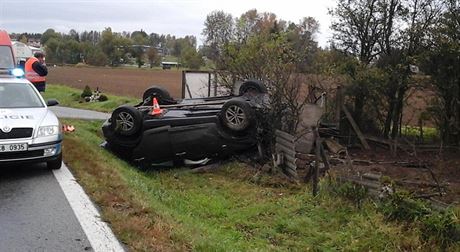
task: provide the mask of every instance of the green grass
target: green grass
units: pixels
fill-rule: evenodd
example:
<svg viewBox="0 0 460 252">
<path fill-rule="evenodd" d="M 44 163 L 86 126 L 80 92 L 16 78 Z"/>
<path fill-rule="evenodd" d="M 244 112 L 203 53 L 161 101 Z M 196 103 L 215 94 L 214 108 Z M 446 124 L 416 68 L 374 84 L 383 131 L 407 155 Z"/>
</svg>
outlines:
<svg viewBox="0 0 460 252">
<path fill-rule="evenodd" d="M 236 162 L 230 163 L 211 173 L 198 174 L 190 173 L 188 168 L 177 168 L 160 171 L 141 172 L 125 162 L 121 161 L 99 146 L 102 141 L 99 122 L 67 121 L 63 123 L 71 123 L 78 129 L 73 133 L 66 133 L 64 145 L 64 157 L 80 182 L 91 197 L 101 207 L 104 217 L 112 226 L 118 237 L 133 251 L 172 250 L 222 251 L 303 251 L 307 250 L 330 251 L 335 250 L 374 251 L 417 250 L 424 247 L 417 228 L 408 228 L 394 222 L 387 222 L 370 201 L 365 201 L 359 209 L 352 203 L 329 192 L 323 181 L 319 197 L 313 197 L 307 185 L 298 186 L 282 183 L 275 178 L 267 175 L 255 182 L 254 176 L 256 170 Z"/>
<path fill-rule="evenodd" d="M 434 142 L 439 139 L 439 133 L 437 129 L 432 127 L 423 127 L 423 142 Z M 420 129 L 419 127 L 409 126 L 403 126 L 402 129 L 402 134 L 405 136 L 419 139 L 420 137 Z"/>
<path fill-rule="evenodd" d="M 82 92 L 82 90 L 77 89 L 62 85 L 48 84 L 47 85 L 46 91 L 43 95 L 45 100 L 50 99 L 57 99 L 61 106 L 67 106 L 77 108 L 87 109 L 99 111 L 104 112 L 111 112 L 117 107 L 124 104 L 135 104 L 141 100 L 137 98 L 117 96 L 106 94 L 104 94 L 108 96 L 108 101 L 100 102 L 82 102 L 80 95 Z"/>
<path fill-rule="evenodd" d="M 171 55 L 167 55 L 163 57 L 162 60 L 162 61 L 171 62 L 178 62 L 179 60 L 179 58 Z"/>
</svg>

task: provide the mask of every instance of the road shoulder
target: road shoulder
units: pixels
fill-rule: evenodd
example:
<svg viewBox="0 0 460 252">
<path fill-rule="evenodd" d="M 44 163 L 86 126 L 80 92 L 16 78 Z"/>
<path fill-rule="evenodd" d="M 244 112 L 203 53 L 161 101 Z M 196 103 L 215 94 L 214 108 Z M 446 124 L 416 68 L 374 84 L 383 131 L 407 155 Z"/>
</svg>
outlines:
<svg viewBox="0 0 460 252">
<path fill-rule="evenodd" d="M 65 164 L 63 164 L 62 168 L 58 170 L 54 170 L 53 173 L 55 177 L 62 189 L 70 205 L 82 227 L 94 251 L 125 251 L 123 247 L 117 239 L 108 225 L 102 221 L 99 212 L 86 194 L 83 189 L 76 181 L 76 180 Z"/>
</svg>

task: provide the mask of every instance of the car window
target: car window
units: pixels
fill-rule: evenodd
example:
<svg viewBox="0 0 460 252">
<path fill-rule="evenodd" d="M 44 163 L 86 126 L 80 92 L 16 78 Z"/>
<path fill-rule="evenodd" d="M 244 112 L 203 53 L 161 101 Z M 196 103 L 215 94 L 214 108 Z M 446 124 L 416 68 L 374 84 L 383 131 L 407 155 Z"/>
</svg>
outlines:
<svg viewBox="0 0 460 252">
<path fill-rule="evenodd" d="M 11 48 L 8 46 L 0 46 L 0 69 L 10 69 L 14 68 L 14 63 Z"/>
<path fill-rule="evenodd" d="M 45 107 L 38 95 L 33 89 L 31 85 L 16 83 L 0 83 L 0 108 L 24 108 Z"/>
</svg>

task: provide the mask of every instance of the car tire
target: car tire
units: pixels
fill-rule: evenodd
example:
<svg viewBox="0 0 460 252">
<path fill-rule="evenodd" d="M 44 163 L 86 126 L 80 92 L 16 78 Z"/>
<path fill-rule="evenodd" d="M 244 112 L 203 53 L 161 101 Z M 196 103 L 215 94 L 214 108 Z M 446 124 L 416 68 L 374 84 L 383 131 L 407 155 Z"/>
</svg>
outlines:
<svg viewBox="0 0 460 252">
<path fill-rule="evenodd" d="M 221 111 L 219 115 L 221 121 L 224 127 L 234 132 L 242 132 L 248 129 L 253 124 L 255 116 L 254 111 L 251 107 L 249 103 L 242 99 L 231 99 L 224 104 Z"/>
<path fill-rule="evenodd" d="M 167 105 L 174 104 L 176 103 L 169 93 L 166 89 L 158 86 L 152 86 L 146 90 L 143 95 L 143 100 L 145 103 L 147 98 L 148 99 L 152 97 L 156 97 L 159 104 L 160 105 Z M 149 100 L 148 103 L 151 103 L 151 100 Z"/>
<path fill-rule="evenodd" d="M 62 153 L 60 153 L 58 157 L 54 160 L 50 161 L 47 162 L 47 165 L 48 169 L 55 170 L 60 169 L 62 165 Z"/>
<path fill-rule="evenodd" d="M 143 116 L 139 110 L 132 106 L 125 105 L 119 107 L 112 112 L 111 120 L 112 126 L 115 133 L 121 136 L 133 136 L 141 129 L 142 125 Z"/>
<path fill-rule="evenodd" d="M 256 80 L 250 80 L 242 83 L 239 89 L 239 95 L 251 95 L 258 94 L 267 93 L 267 90 L 265 86 L 260 82 Z"/>
</svg>

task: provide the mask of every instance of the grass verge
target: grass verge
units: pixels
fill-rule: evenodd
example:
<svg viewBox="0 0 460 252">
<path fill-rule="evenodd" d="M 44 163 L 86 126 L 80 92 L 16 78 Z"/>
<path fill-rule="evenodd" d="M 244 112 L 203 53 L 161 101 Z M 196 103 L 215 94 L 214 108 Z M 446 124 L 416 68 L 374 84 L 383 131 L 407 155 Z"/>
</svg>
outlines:
<svg viewBox="0 0 460 252">
<path fill-rule="evenodd" d="M 334 195 L 325 190 L 317 197 L 312 197 L 306 186 L 296 186 L 274 182 L 272 177 L 254 178 L 255 170 L 235 162 L 223 166 L 215 172 L 202 174 L 192 174 L 186 168 L 161 171 L 141 172 L 98 146 L 102 141 L 99 122 L 64 120 L 64 123 L 76 125 L 77 131 L 66 135 L 64 142 L 64 158 L 76 177 L 90 196 L 101 208 L 104 219 L 110 223 L 117 237 L 133 251 L 163 251 L 188 250 L 211 251 L 277 251 L 291 250 L 295 251 L 316 250 L 371 250 L 376 251 L 419 250 L 424 246 L 417 228 L 412 228 L 393 222 L 387 222 L 371 202 L 367 201 L 357 207 L 352 203 Z"/>
<path fill-rule="evenodd" d="M 116 96 L 107 94 L 109 100 L 102 102 L 81 102 L 81 96 L 82 90 L 77 89 L 62 85 L 47 84 L 46 92 L 42 93 L 45 100 L 50 99 L 57 99 L 61 106 L 66 106 L 70 107 L 86 109 L 99 111 L 104 112 L 111 112 L 117 107 L 124 104 L 137 104 L 140 100 L 135 98 L 129 97 Z"/>
<path fill-rule="evenodd" d="M 422 128 L 423 132 L 423 139 L 421 139 L 421 132 L 420 127 L 407 126 L 403 126 L 402 129 L 402 134 L 407 137 L 409 137 L 413 139 L 417 139 L 420 141 L 430 143 L 434 142 L 439 141 L 439 133 L 437 129 L 432 127 L 424 127 Z"/>
</svg>

